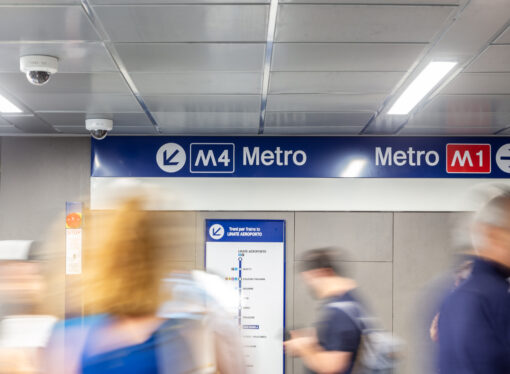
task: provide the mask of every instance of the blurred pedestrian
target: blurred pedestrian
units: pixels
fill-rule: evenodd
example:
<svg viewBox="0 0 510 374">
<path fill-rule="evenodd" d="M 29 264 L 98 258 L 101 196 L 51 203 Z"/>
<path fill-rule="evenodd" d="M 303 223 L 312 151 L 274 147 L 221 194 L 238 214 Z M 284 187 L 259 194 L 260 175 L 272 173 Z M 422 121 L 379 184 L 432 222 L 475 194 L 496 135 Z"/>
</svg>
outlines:
<svg viewBox="0 0 510 374">
<path fill-rule="evenodd" d="M 340 271 L 338 265 L 335 261 L 335 250 L 328 248 L 308 251 L 304 256 L 301 274 L 305 282 L 315 296 L 323 302 L 320 312 L 320 318 L 316 325 L 315 329 L 291 331 L 291 339 L 285 342 L 285 349 L 288 354 L 300 357 L 307 368 L 313 373 L 329 373 L 333 374 L 340 373 L 350 374 L 353 369 L 361 342 L 362 332 L 351 316 L 343 308 L 332 307 L 331 304 L 338 303 L 344 303 L 361 305 L 355 290 L 357 286 L 355 281 L 344 276 Z"/>
<path fill-rule="evenodd" d="M 472 227 L 473 247 L 477 253 L 469 278 L 446 297 L 440 309 L 438 320 L 439 361 L 439 372 L 446 374 L 483 374 L 510 373 L 510 285 L 508 280 L 510 276 L 510 193 L 504 192 L 489 201 L 476 213 Z"/>
<path fill-rule="evenodd" d="M 25 374 L 40 373 L 42 350 L 46 345 L 56 318 L 45 313 L 44 304 L 44 297 L 46 289 L 46 280 L 44 274 L 44 267 L 39 244 L 30 240 L 9 240 L 0 242 L 0 309 L 2 313 L 0 324 L 0 374 Z"/>
<path fill-rule="evenodd" d="M 176 318 L 163 318 L 157 315 L 162 299 L 161 287 L 163 274 L 168 271 L 166 258 L 175 261 L 174 254 L 182 239 L 172 228 L 176 223 L 160 213 L 144 210 L 145 199 L 141 197 L 132 197 L 123 202 L 120 207 L 95 227 L 90 213 L 84 217 L 84 258 L 83 290 L 85 297 L 85 317 L 64 321 L 54 331 L 47 351 L 45 371 L 52 374 L 121 374 L 137 373 L 150 374 L 170 373 L 175 374 L 192 372 L 201 373 L 214 371 L 213 362 L 209 368 L 197 368 L 190 347 L 192 338 L 201 326 L 193 321 Z"/>
</svg>

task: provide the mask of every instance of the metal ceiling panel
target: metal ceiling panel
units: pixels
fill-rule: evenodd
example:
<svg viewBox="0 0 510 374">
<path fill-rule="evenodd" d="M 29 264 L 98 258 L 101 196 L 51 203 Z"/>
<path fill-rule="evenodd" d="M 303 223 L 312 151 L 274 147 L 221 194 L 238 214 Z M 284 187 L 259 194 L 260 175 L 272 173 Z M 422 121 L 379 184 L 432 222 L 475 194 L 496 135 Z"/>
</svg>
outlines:
<svg viewBox="0 0 510 374">
<path fill-rule="evenodd" d="M 129 94 L 130 92 L 122 77 L 119 73 L 83 73 L 79 74 L 71 73 L 60 73 L 51 78 L 49 82 L 42 87 L 30 84 L 23 73 L 0 73 L 0 87 L 19 96 L 24 93 L 38 94 L 42 95 L 59 93 L 80 94 L 106 93 Z"/>
<path fill-rule="evenodd" d="M 510 112 L 510 95 L 439 95 L 429 104 L 424 109 L 425 112 L 433 113 L 434 112 L 457 112 L 476 113 L 485 112 L 489 113 L 506 112 Z"/>
<path fill-rule="evenodd" d="M 371 95 L 335 95 L 313 94 L 284 94 L 280 95 L 268 95 L 267 111 L 328 111 L 332 112 L 337 111 L 376 111 L 385 99 L 386 95 L 369 94 Z"/>
<path fill-rule="evenodd" d="M 98 42 L 82 43 L 0 43 L 0 72 L 19 72 L 19 57 L 24 55 L 35 54 L 51 55 L 59 58 L 59 72 L 66 73 L 93 72 L 109 72 L 117 70 L 112 60 L 103 44 Z"/>
<path fill-rule="evenodd" d="M 261 95 L 145 95 L 144 100 L 149 108 L 153 112 L 220 112 L 258 112 L 260 108 Z"/>
<path fill-rule="evenodd" d="M 1 116 L 0 118 L 0 127 L 11 127 L 12 125 L 12 124 L 8 122 L 4 119 Z"/>
<path fill-rule="evenodd" d="M 191 128 L 207 130 L 208 129 L 216 129 L 220 130 L 244 128 L 250 128 L 254 130 L 258 130 L 259 122 L 259 113 L 243 112 L 152 112 L 161 128 Z"/>
<path fill-rule="evenodd" d="M 267 135 L 358 135 L 364 127 L 361 126 L 332 126 L 328 127 L 318 126 L 312 126 L 294 127 L 267 127 L 264 132 Z"/>
<path fill-rule="evenodd" d="M 25 133 L 21 130 L 13 126 L 1 126 L 0 129 L 0 136 L 3 135 L 15 135 L 21 134 Z"/>
<path fill-rule="evenodd" d="M 76 112 L 99 113 L 134 112 L 140 112 L 140 107 L 138 103 L 132 95 L 100 94 L 47 94 L 43 95 L 37 94 L 22 94 L 19 98 L 34 111 L 47 112 Z"/>
<path fill-rule="evenodd" d="M 274 94 L 287 93 L 336 93 L 340 94 L 345 93 L 390 93 L 404 75 L 404 73 L 396 72 L 272 72 L 271 77 L 270 88 L 269 92 Z"/>
<path fill-rule="evenodd" d="M 146 6 L 96 6 L 95 9 L 110 38 L 115 42 L 220 42 L 224 41 L 235 42 L 250 42 L 265 41 L 267 33 L 267 24 L 269 7 L 265 5 L 150 5 Z"/>
<path fill-rule="evenodd" d="M 465 136 L 484 135 L 490 135 L 494 133 L 498 129 L 486 128 L 435 128 L 431 127 L 421 128 L 409 127 L 411 128 L 404 127 L 397 135 L 410 135 L 415 136 L 422 135 L 427 136 L 438 135 L 436 136 L 445 135 Z"/>
<path fill-rule="evenodd" d="M 104 5 L 119 5 L 134 4 L 138 5 L 145 4 L 145 5 L 150 4 L 185 4 L 213 4 L 217 3 L 224 4 L 251 4 L 258 3 L 262 4 L 271 2 L 268 0 L 91 0 L 91 4 Z"/>
<path fill-rule="evenodd" d="M 69 127 L 66 126 L 62 127 L 55 127 L 59 132 L 65 134 L 82 135 L 86 135 L 90 136 L 89 130 L 88 132 L 85 127 L 86 126 L 80 127 L 73 126 Z"/>
<path fill-rule="evenodd" d="M 393 6 L 385 5 L 381 6 L 345 5 L 280 5 L 276 33 L 276 41 L 281 42 L 395 42 L 401 43 L 430 42 L 456 7 L 440 6 Z"/>
<path fill-rule="evenodd" d="M 77 112 L 63 113 L 55 112 L 57 113 L 45 112 L 37 112 L 36 114 L 48 123 L 56 127 L 77 127 L 85 129 L 85 121 L 87 117 L 94 117 L 93 113 L 83 113 Z M 114 114 L 106 113 L 106 116 L 113 119 L 114 126 L 124 127 L 129 126 L 153 126 L 144 113 L 116 113 Z"/>
<path fill-rule="evenodd" d="M 166 43 L 162 44 L 154 43 L 130 43 L 128 44 L 115 44 L 116 49 L 129 72 L 153 72 L 218 71 L 240 71 L 255 72 L 262 71 L 264 59 L 265 44 L 215 44 L 201 43 L 179 44 Z"/>
<path fill-rule="evenodd" d="M 422 111 L 411 119 L 409 121 L 406 125 L 406 127 L 416 127 L 420 128 L 429 127 L 433 128 L 448 127 L 452 129 L 469 128 L 473 127 L 476 128 L 488 128 L 499 129 L 505 127 L 510 126 L 510 110 L 507 112 L 471 112 L 449 111 L 438 112 Z"/>
<path fill-rule="evenodd" d="M 111 131 L 111 135 L 144 135 L 157 134 L 155 127 L 151 125 L 152 126 L 128 126 L 124 127 L 118 126 L 114 126 L 113 130 Z"/>
<path fill-rule="evenodd" d="M 499 94 L 510 94 L 510 73 L 465 73 L 458 76 L 441 91 L 442 94 L 480 94 L 484 95 Z"/>
<path fill-rule="evenodd" d="M 359 44 L 331 43 L 276 43 L 274 49 L 272 63 L 272 71 L 376 71 L 380 72 L 389 71 L 407 71 L 421 54 L 426 45 L 422 44 L 395 44 L 363 43 Z"/>
<path fill-rule="evenodd" d="M 292 3 L 296 4 L 303 3 L 315 4 L 313 3 L 326 4 L 365 4 L 363 5 L 372 4 L 377 4 L 386 5 L 389 3 L 393 5 L 397 4 L 410 5 L 458 5 L 460 0 L 390 0 L 392 1 L 386 0 L 279 0 L 280 3 Z M 117 0 L 122 1 L 124 0 Z"/>
<path fill-rule="evenodd" d="M 80 6 L 2 6 L 0 13 L 0 40 L 5 41 L 21 41 L 23 40 L 36 41 L 91 40 L 92 41 L 99 40 L 99 37 Z"/>
<path fill-rule="evenodd" d="M 167 73 L 163 74 L 159 73 L 134 73 L 130 74 L 137 88 L 142 95 L 149 94 L 261 94 L 262 86 L 262 73 L 252 72 L 198 72 Z"/>
<path fill-rule="evenodd" d="M 258 127 L 236 127 L 220 128 L 197 126 L 190 126 L 186 127 L 161 127 L 161 133 L 168 135 L 226 135 L 230 136 L 235 135 L 257 135 Z"/>
<path fill-rule="evenodd" d="M 496 40 L 494 43 L 497 44 L 510 44 L 510 27 L 508 27 Z"/>
<path fill-rule="evenodd" d="M 484 52 L 465 70 L 468 72 L 510 72 L 510 45 L 491 45 Z"/>
<path fill-rule="evenodd" d="M 48 124 L 39 118 L 35 116 L 31 115 L 24 115 L 18 116 L 10 115 L 3 117 L 11 123 L 21 130 L 28 133 L 41 133 L 45 134 L 52 133 L 58 132 L 52 127 Z"/>
<path fill-rule="evenodd" d="M 498 135 L 506 136 L 510 135 L 510 128 L 509 128 L 505 129 L 505 130 L 498 133 Z"/>
<path fill-rule="evenodd" d="M 287 127 L 298 126 L 323 127 L 348 126 L 362 126 L 366 125 L 375 112 L 266 112 L 266 127 Z"/>
</svg>

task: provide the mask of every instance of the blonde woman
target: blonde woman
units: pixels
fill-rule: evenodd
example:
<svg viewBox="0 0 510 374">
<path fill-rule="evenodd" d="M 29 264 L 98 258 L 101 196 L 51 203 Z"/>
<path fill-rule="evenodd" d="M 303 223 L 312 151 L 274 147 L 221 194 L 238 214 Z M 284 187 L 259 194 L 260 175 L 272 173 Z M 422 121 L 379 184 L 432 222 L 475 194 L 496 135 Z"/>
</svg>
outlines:
<svg viewBox="0 0 510 374">
<path fill-rule="evenodd" d="M 162 274 L 168 270 L 167 261 L 184 239 L 179 232 L 172 231 L 177 225 L 162 214 L 144 210 L 144 200 L 139 197 L 128 198 L 114 213 L 104 213 L 94 217 L 90 213 L 84 217 L 84 262 L 83 287 L 85 318 L 70 320 L 60 324 L 53 334 L 47 353 L 46 372 L 53 374 L 117 374 L 141 373 L 145 374 L 194 372 L 193 359 L 190 354 L 189 341 L 183 337 L 199 327 L 189 320 L 159 318 L 156 314 L 161 303 L 160 290 Z"/>
</svg>

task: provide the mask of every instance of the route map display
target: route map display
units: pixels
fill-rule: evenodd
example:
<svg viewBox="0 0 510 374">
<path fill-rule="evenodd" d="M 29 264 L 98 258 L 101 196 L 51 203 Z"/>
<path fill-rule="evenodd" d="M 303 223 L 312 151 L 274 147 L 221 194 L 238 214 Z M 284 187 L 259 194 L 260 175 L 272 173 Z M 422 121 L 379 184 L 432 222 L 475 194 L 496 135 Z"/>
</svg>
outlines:
<svg viewBox="0 0 510 374">
<path fill-rule="evenodd" d="M 218 274 L 231 284 L 238 296 L 238 309 L 236 318 L 242 338 L 248 374 L 279 374 L 284 372 L 284 356 L 283 347 L 285 320 L 285 222 L 281 220 L 206 220 L 205 266 L 207 271 Z"/>
</svg>

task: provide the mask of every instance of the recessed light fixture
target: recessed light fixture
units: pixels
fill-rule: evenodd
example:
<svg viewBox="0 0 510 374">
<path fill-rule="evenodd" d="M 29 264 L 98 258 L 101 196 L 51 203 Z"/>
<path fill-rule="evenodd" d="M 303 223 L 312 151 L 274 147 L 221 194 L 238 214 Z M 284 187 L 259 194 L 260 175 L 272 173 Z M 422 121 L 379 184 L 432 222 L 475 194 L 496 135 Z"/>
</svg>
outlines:
<svg viewBox="0 0 510 374">
<path fill-rule="evenodd" d="M 341 177 L 347 178 L 352 177 L 358 177 L 365 166 L 367 161 L 365 160 L 367 159 L 355 159 L 351 161 L 341 175 Z"/>
<path fill-rule="evenodd" d="M 15 105 L 4 97 L 5 96 L 0 95 L 0 113 L 20 113 L 23 111 Z"/>
<path fill-rule="evenodd" d="M 389 115 L 406 115 L 432 90 L 457 64 L 457 62 L 447 61 L 435 61 L 429 63 L 425 68 L 414 80 L 400 96 L 388 112 Z"/>
</svg>

